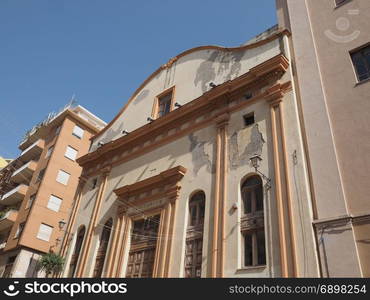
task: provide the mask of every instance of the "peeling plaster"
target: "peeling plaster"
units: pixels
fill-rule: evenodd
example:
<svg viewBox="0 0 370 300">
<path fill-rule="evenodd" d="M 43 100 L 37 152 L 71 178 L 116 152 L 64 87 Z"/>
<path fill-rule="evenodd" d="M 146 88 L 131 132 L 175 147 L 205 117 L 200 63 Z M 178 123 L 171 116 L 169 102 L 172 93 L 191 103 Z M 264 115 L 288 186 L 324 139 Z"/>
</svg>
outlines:
<svg viewBox="0 0 370 300">
<path fill-rule="evenodd" d="M 193 83 L 197 86 L 200 82 L 203 93 L 209 89 L 209 82 L 215 81 L 216 77 L 220 77 L 222 83 L 238 76 L 241 69 L 241 62 L 244 52 L 231 52 L 213 51 L 207 60 L 201 63 L 198 68 L 196 72 L 196 76 Z"/>
<path fill-rule="evenodd" d="M 198 137 L 193 134 L 193 133 L 188 136 L 190 143 L 190 151 L 192 155 L 193 169 L 195 176 L 203 166 L 206 166 L 207 170 L 209 173 L 213 172 L 212 163 L 210 159 L 208 154 L 206 152 L 205 146 L 206 142 L 199 142 Z"/>
<path fill-rule="evenodd" d="M 142 101 L 143 100 L 147 97 L 149 93 L 149 89 L 144 89 L 144 90 L 140 92 L 138 96 L 136 98 L 134 102 L 135 105 Z"/>
</svg>

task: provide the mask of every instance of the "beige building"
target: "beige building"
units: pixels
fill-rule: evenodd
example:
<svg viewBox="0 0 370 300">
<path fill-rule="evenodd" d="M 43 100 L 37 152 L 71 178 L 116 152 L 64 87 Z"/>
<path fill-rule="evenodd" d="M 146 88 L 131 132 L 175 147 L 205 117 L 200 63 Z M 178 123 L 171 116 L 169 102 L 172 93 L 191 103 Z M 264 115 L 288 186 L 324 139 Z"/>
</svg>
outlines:
<svg viewBox="0 0 370 300">
<path fill-rule="evenodd" d="M 21 154 L 0 172 L 0 277 L 36 277 L 38 272 L 36 266 L 40 254 L 52 251 L 59 253 L 65 231 L 61 225 L 68 219 L 82 167 L 75 162 L 76 158 L 87 153 L 90 145 L 90 138 L 97 133 L 106 124 L 81 106 L 69 105 L 58 113 L 50 114 L 48 118 L 28 132 L 26 136 L 19 146 Z"/>
<path fill-rule="evenodd" d="M 207 46 L 190 49 L 172 58 L 144 81 L 113 120 L 93 138 L 90 152 L 78 160 L 83 170 L 61 253 L 67 258 L 64 277 L 353 277 L 369 276 L 370 234 L 369 170 L 370 90 L 370 49 L 370 2 L 361 0 L 345 1 L 286 0 L 277 2 L 279 25 L 266 31 L 239 48 Z"/>
<path fill-rule="evenodd" d="M 296 85 L 292 77 L 290 41 L 290 32 L 273 27 L 237 49 L 207 46 L 190 49 L 171 59 L 145 80 L 114 119 L 98 134 L 94 136 L 90 152 L 78 160 L 83 170 L 73 213 L 70 218 L 62 254 L 66 256 L 67 262 L 63 277 L 244 277 L 319 276 L 319 263 L 313 226 L 312 201 L 301 127 Z"/>
<path fill-rule="evenodd" d="M 308 165 L 313 211 L 313 223 L 317 236 L 320 259 L 321 273 L 323 277 L 348 276 L 370 276 L 370 186 L 369 182 L 370 158 L 370 78 L 370 2 L 365 0 L 338 0 L 308 1 L 286 0 L 277 2 L 278 14 L 280 26 L 291 31 L 290 45 L 293 55 L 291 60 L 295 69 L 294 83 L 299 87 L 297 99 L 299 103 L 306 150 L 308 155 Z"/>
</svg>

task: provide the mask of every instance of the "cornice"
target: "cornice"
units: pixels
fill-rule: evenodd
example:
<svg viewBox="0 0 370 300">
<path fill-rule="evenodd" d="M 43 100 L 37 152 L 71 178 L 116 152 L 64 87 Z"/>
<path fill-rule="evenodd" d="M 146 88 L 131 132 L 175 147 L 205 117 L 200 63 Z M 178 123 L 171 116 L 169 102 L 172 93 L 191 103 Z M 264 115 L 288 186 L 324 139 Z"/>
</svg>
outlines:
<svg viewBox="0 0 370 300">
<path fill-rule="evenodd" d="M 178 166 L 165 171 L 164 171 L 159 174 L 141 181 L 128 185 L 122 187 L 114 190 L 114 192 L 119 198 L 123 198 L 134 197 L 146 191 L 150 190 L 154 188 L 163 187 L 169 184 L 173 185 L 180 181 L 186 173 L 187 169 L 182 166 Z M 170 189 L 172 192 L 174 190 Z"/>
<path fill-rule="evenodd" d="M 123 113 L 135 98 L 148 82 L 149 82 L 162 71 L 167 69 L 171 67 L 178 59 L 182 57 L 197 51 L 206 50 L 217 50 L 227 52 L 231 52 L 252 49 L 259 47 L 270 42 L 275 39 L 280 38 L 284 36 L 290 36 L 291 34 L 289 30 L 285 29 L 281 29 L 274 34 L 273 34 L 267 38 L 256 42 L 238 47 L 223 47 L 219 46 L 211 45 L 202 46 L 189 49 L 172 58 L 165 64 L 160 67 L 155 71 L 140 85 L 120 111 L 101 131 L 91 138 L 91 141 L 98 137 L 111 127 L 111 126 Z"/>
<path fill-rule="evenodd" d="M 240 97 L 245 90 L 259 84 L 266 84 L 266 81 L 271 79 L 278 80 L 287 69 L 289 65 L 288 60 L 281 54 L 276 56 L 253 68 L 247 73 L 233 80 L 220 85 L 192 101 L 162 117 L 133 131 L 129 134 L 108 143 L 100 147 L 95 151 L 80 157 L 77 161 L 82 167 L 104 157 L 108 159 L 110 154 L 119 149 L 123 151 L 123 149 L 133 149 L 148 142 L 160 144 L 161 143 L 152 141 L 160 134 L 166 133 L 180 124 L 191 121 L 195 122 L 196 117 L 202 114 L 208 114 L 213 109 L 225 107 L 227 108 L 220 112 L 216 117 L 223 114 L 227 114 L 238 109 L 241 109 L 244 105 L 249 104 L 258 99 L 269 97 L 270 93 L 274 94 L 278 91 L 284 92 L 291 82 L 280 84 L 274 89 L 269 90 L 245 102 L 235 106 L 227 107 L 229 102 L 237 97 Z M 194 128 L 201 125 L 197 123 Z"/>
</svg>

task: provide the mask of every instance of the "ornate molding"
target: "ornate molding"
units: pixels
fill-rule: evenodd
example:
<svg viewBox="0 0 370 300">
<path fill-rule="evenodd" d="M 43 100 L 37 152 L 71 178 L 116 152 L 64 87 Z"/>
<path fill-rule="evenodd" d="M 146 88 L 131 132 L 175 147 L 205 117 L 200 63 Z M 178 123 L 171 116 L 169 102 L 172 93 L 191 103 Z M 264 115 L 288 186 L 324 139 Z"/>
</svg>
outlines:
<svg viewBox="0 0 370 300">
<path fill-rule="evenodd" d="M 168 203 L 173 203 L 178 199 L 181 187 L 178 182 L 182 179 L 186 172 L 186 167 L 178 166 L 173 168 L 160 173 L 160 174 L 132 184 L 124 186 L 115 190 L 114 191 L 122 205 L 118 208 L 118 214 L 139 215 L 146 211 L 162 208 Z"/>
<path fill-rule="evenodd" d="M 162 71 L 167 68 L 173 65 L 173 63 L 182 57 L 197 51 L 206 50 L 217 50 L 227 52 L 231 52 L 252 49 L 259 47 L 265 44 L 270 42 L 275 39 L 281 38 L 285 36 L 289 36 L 292 34 L 286 29 L 280 29 L 274 34 L 265 39 L 258 41 L 254 43 L 233 48 L 228 48 L 217 46 L 212 45 L 196 47 L 185 51 L 181 53 L 173 58 L 169 60 L 169 62 L 164 65 L 160 67 L 147 78 L 136 90 L 127 102 L 126 104 L 107 126 L 105 127 L 93 137 L 91 139 L 96 138 L 101 135 L 110 128 L 113 123 L 121 116 L 130 104 L 135 98 L 142 90 L 148 82 L 149 82 Z"/>
<path fill-rule="evenodd" d="M 223 118 L 222 115 L 231 113 L 259 100 L 272 96 L 276 89 L 284 92 L 287 84 L 280 84 L 274 89 L 270 89 L 255 95 L 247 101 L 241 99 L 243 94 L 248 90 L 257 86 L 267 85 L 271 80 L 276 81 L 280 78 L 276 74 L 280 72 L 285 72 L 288 66 L 288 60 L 281 54 L 273 58 L 252 69 L 247 73 L 231 81 L 225 83 L 207 92 L 198 98 L 173 111 L 165 116 L 156 120 L 133 131 L 128 135 L 121 137 L 102 146 L 94 152 L 84 155 L 77 160 L 80 165 L 88 168 L 88 173 L 95 172 L 99 172 L 99 165 L 103 165 L 120 162 L 131 159 L 135 156 L 171 141 L 174 139 L 208 125 L 209 123 L 214 122 L 215 118 Z M 256 83 L 256 78 L 263 81 Z"/>
</svg>

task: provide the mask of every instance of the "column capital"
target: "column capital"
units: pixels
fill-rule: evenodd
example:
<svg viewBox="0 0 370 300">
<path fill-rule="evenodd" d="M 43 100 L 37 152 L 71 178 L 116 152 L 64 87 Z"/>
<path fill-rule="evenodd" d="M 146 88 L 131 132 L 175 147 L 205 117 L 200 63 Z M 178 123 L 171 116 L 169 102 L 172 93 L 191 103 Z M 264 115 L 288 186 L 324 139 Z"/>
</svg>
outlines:
<svg viewBox="0 0 370 300">
<path fill-rule="evenodd" d="M 100 171 L 102 175 L 106 177 L 110 174 L 112 167 L 111 165 L 106 165 L 108 166 L 104 166 Z"/>
<path fill-rule="evenodd" d="M 83 185 L 84 184 L 88 181 L 88 177 L 87 177 L 83 175 L 82 174 L 79 178 L 79 184 Z"/>
<path fill-rule="evenodd" d="M 279 83 L 271 87 L 266 91 L 266 95 L 265 98 L 270 105 L 273 106 L 278 106 L 282 101 L 285 94 L 288 91 L 292 88 L 291 81 L 290 81 L 283 83 L 284 84 Z"/>
<path fill-rule="evenodd" d="M 216 117 L 215 121 L 216 123 L 216 127 L 219 128 L 223 128 L 227 126 L 229 122 L 230 116 L 228 113 L 223 113 L 225 114 L 222 114 Z"/>
</svg>

